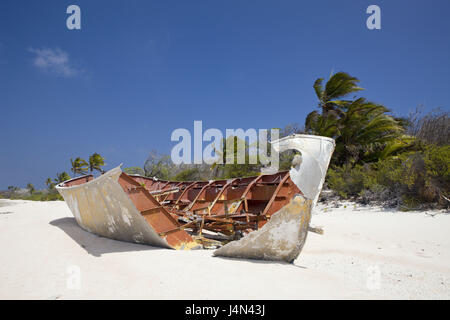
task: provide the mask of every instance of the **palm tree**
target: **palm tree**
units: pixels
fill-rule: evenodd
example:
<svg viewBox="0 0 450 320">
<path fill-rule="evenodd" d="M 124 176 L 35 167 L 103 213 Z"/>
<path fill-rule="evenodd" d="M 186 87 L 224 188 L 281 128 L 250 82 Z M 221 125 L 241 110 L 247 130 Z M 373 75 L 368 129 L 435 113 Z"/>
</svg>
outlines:
<svg viewBox="0 0 450 320">
<path fill-rule="evenodd" d="M 55 180 L 56 183 L 58 184 L 71 179 L 70 175 L 66 172 L 65 171 L 61 173 L 57 173 L 57 178 Z"/>
<path fill-rule="evenodd" d="M 343 98 L 351 93 L 359 91 L 364 89 L 357 85 L 359 79 L 355 78 L 344 72 L 339 72 L 332 75 L 327 82 L 324 89 L 322 82 L 323 83 L 324 78 L 320 78 L 316 80 L 313 86 L 314 89 L 319 101 L 318 105 L 321 109 L 323 115 L 333 112 L 341 113 L 342 106 L 346 104 L 349 100 L 341 100 Z"/>
<path fill-rule="evenodd" d="M 26 187 L 32 196 L 33 192 L 34 194 L 35 189 L 34 185 L 32 183 L 28 183 Z"/>
<path fill-rule="evenodd" d="M 78 157 L 74 160 L 71 159 L 71 166 L 72 164 L 71 170 L 75 175 L 78 174 L 84 175 L 88 173 L 89 166 L 87 162 L 83 159 L 79 157 Z"/>
<path fill-rule="evenodd" d="M 104 158 L 99 155 L 98 153 L 93 153 L 89 158 L 89 168 L 91 173 L 93 170 L 97 170 L 101 172 L 103 175 L 104 171 L 101 167 L 105 165 L 104 162 Z"/>
<path fill-rule="evenodd" d="M 7 197 L 11 197 L 10 198 L 14 196 L 19 189 L 18 187 L 14 186 L 8 186 L 7 190 L 8 189 Z"/>
<path fill-rule="evenodd" d="M 52 179 L 51 178 L 47 178 L 46 182 L 45 182 L 49 190 L 50 188 L 50 190 L 53 189 L 55 184 L 54 183 Z"/>
<path fill-rule="evenodd" d="M 308 133 L 331 137 L 336 140 L 336 148 L 332 159 L 335 164 L 342 165 L 349 162 L 353 163 L 378 160 L 374 155 L 385 156 L 399 148 L 393 145 L 401 146 L 397 143 L 404 129 L 399 121 L 386 113 L 390 111 L 384 106 L 368 101 L 364 98 L 349 100 L 340 100 L 344 95 L 361 90 L 356 84 L 359 80 L 345 73 L 337 73 L 330 78 L 324 90 L 322 86 L 322 79 L 317 79 L 314 84 L 314 88 L 319 99 L 319 105 L 322 109 L 322 113 L 315 111 L 309 113 L 305 121 L 305 128 Z M 386 149 L 387 145 L 392 146 Z"/>
<path fill-rule="evenodd" d="M 399 139 L 404 129 L 398 121 L 388 114 L 389 110 L 382 105 L 371 102 L 367 102 L 364 98 L 360 98 L 348 104 L 343 108 L 344 112 L 343 116 L 338 120 L 337 129 L 336 146 L 337 160 L 338 164 L 342 164 L 350 162 L 355 162 L 368 161 L 372 154 L 382 150 L 389 151 L 386 146 Z"/>
</svg>

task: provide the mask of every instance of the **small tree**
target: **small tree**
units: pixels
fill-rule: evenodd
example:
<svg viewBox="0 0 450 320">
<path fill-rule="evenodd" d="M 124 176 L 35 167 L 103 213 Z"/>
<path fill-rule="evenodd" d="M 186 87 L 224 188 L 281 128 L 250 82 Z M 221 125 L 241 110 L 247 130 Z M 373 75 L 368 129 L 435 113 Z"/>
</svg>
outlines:
<svg viewBox="0 0 450 320">
<path fill-rule="evenodd" d="M 144 165 L 145 176 L 150 177 L 156 177 L 165 180 L 170 178 L 170 173 L 174 170 L 175 166 L 168 155 L 159 154 L 155 151 L 152 151 L 146 161 Z"/>
<path fill-rule="evenodd" d="M 411 112 L 408 119 L 406 120 L 407 124 L 407 133 L 426 143 L 434 144 L 443 146 L 450 144 L 450 112 L 443 112 L 438 108 L 422 116 L 423 107 L 418 107 L 415 111 Z"/>
</svg>

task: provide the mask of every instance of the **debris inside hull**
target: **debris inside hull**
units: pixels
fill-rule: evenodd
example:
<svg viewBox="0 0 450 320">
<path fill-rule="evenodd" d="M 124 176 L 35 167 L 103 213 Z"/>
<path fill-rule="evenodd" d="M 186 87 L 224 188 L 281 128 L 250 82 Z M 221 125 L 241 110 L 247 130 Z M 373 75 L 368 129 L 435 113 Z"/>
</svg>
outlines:
<svg viewBox="0 0 450 320">
<path fill-rule="evenodd" d="M 298 257 L 305 242 L 311 217 L 311 208 L 312 200 L 305 199 L 300 195 L 296 195 L 291 201 L 278 212 L 272 216 L 270 220 L 260 229 L 249 234 L 245 237 L 237 241 L 233 241 L 218 249 L 214 253 L 215 256 L 220 256 L 236 258 L 258 259 L 263 260 L 280 260 L 288 262 L 292 262 Z"/>
<path fill-rule="evenodd" d="M 306 239 L 307 232 L 313 230 L 309 226 L 311 211 L 320 192 L 331 155 L 334 149 L 334 140 L 327 138 L 304 135 L 294 135 L 272 142 L 275 148 L 281 152 L 288 149 L 295 149 L 303 153 L 300 161 L 296 161 L 290 171 L 286 171 L 246 178 L 239 178 L 227 180 L 182 182 L 164 181 L 154 178 L 125 174 L 117 167 L 94 179 L 92 175 L 85 176 L 66 181 L 56 187 L 70 208 L 78 224 L 87 231 L 112 239 L 181 250 L 188 250 L 202 248 L 220 248 L 213 253 L 218 256 L 259 259 L 292 261 L 298 256 Z M 302 181 L 305 176 L 304 170 L 310 170 L 306 175 L 311 180 L 311 172 L 315 174 L 314 181 Z"/>
</svg>

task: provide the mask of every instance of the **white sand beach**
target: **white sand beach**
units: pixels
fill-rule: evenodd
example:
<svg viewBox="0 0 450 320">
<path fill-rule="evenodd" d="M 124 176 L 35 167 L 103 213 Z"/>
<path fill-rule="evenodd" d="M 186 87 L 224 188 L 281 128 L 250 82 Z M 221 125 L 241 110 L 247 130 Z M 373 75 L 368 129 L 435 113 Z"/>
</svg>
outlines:
<svg viewBox="0 0 450 320">
<path fill-rule="evenodd" d="M 111 240 L 88 233 L 79 227 L 65 203 L 61 201 L 47 202 L 0 200 L 0 299 L 7 299 L 450 299 L 450 214 L 443 212 L 401 212 L 371 207 L 363 207 L 350 203 L 342 203 L 338 209 L 319 204 L 311 224 L 324 227 L 324 235 L 309 233 L 305 247 L 293 265 L 284 263 L 230 259 L 212 257 L 212 250 L 176 251 Z"/>
</svg>

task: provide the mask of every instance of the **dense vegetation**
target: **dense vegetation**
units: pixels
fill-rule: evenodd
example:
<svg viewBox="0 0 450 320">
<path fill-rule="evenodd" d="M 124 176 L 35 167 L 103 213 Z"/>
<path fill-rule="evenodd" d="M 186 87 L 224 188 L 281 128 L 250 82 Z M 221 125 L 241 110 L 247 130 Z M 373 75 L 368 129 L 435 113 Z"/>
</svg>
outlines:
<svg viewBox="0 0 450 320">
<path fill-rule="evenodd" d="M 450 138 L 450 121 L 448 112 L 437 111 L 424 115 L 418 109 L 406 118 L 395 118 L 386 107 L 358 95 L 364 90 L 359 84 L 360 80 L 342 71 L 330 76 L 325 84 L 323 78 L 317 79 L 313 85 L 318 101 L 317 108 L 307 115 L 304 125 L 292 124 L 280 129 L 280 137 L 298 133 L 302 133 L 333 137 L 336 142 L 336 148 L 332 158 L 326 180 L 325 188 L 331 189 L 335 196 L 344 199 L 351 199 L 365 203 L 378 202 L 384 205 L 393 206 L 406 210 L 434 207 L 448 208 L 450 201 Z M 250 145 L 244 141 L 246 153 L 246 164 L 176 165 L 172 163 L 169 156 L 152 151 L 143 168 L 137 167 L 124 168 L 125 173 L 156 177 L 166 180 L 187 181 L 196 180 L 225 179 L 258 175 L 263 166 L 258 159 L 257 165 L 248 163 Z M 53 186 L 71 177 L 64 171 L 54 179 L 47 178 L 48 191 L 36 191 L 30 183 L 27 187 L 29 200 L 51 200 L 60 198 Z M 71 161 L 71 170 L 74 175 L 83 174 L 96 170 L 103 173 L 104 159 L 96 153 L 89 157 L 89 162 L 79 157 Z M 280 154 L 280 170 L 288 170 L 295 154 L 294 150 Z M 224 160 L 227 156 L 224 147 L 228 140 L 224 140 L 216 151 Z M 11 186 L 2 196 L 14 198 L 17 194 L 17 188 Z M 238 137 L 229 137 L 235 145 L 240 142 Z M 236 154 L 230 156 L 236 159 Z"/>
<path fill-rule="evenodd" d="M 450 120 L 447 112 L 433 112 L 423 115 L 417 110 L 406 118 L 395 118 L 385 106 L 358 96 L 364 89 L 359 86 L 359 80 L 343 71 L 332 75 L 325 84 L 322 78 L 317 79 L 313 85 L 318 101 L 317 109 L 309 113 L 303 127 L 293 123 L 280 130 L 281 137 L 297 133 L 315 134 L 335 138 L 336 148 L 332 158 L 327 176 L 325 188 L 331 189 L 335 195 L 342 199 L 351 199 L 365 203 L 376 202 L 406 210 L 433 207 L 449 207 L 450 176 L 449 172 L 450 154 L 449 138 L 450 134 Z M 171 163 L 169 156 L 161 155 L 153 152 L 143 167 L 144 174 L 161 178 L 183 181 L 191 180 L 224 179 L 257 175 L 261 171 L 262 164 L 250 165 L 224 164 L 211 166 L 203 165 L 186 165 L 176 166 Z M 289 170 L 295 151 L 280 154 L 280 170 Z"/>
<path fill-rule="evenodd" d="M 429 113 L 421 118 L 419 110 L 407 118 L 395 118 L 389 114 L 389 110 L 382 105 L 368 101 L 364 97 L 345 98 L 362 90 L 358 85 L 359 80 L 345 73 L 339 72 L 330 77 L 325 86 L 322 85 L 323 79 L 317 79 L 313 86 L 318 98 L 320 111 L 313 111 L 306 118 L 304 130 L 308 133 L 332 137 L 336 140 L 336 147 L 327 177 L 327 185 L 343 199 L 352 198 L 365 203 L 375 201 L 405 209 L 416 209 L 434 206 L 448 207 L 449 203 L 450 178 L 449 174 L 450 152 L 449 140 L 450 121 L 447 113 Z"/>
</svg>

